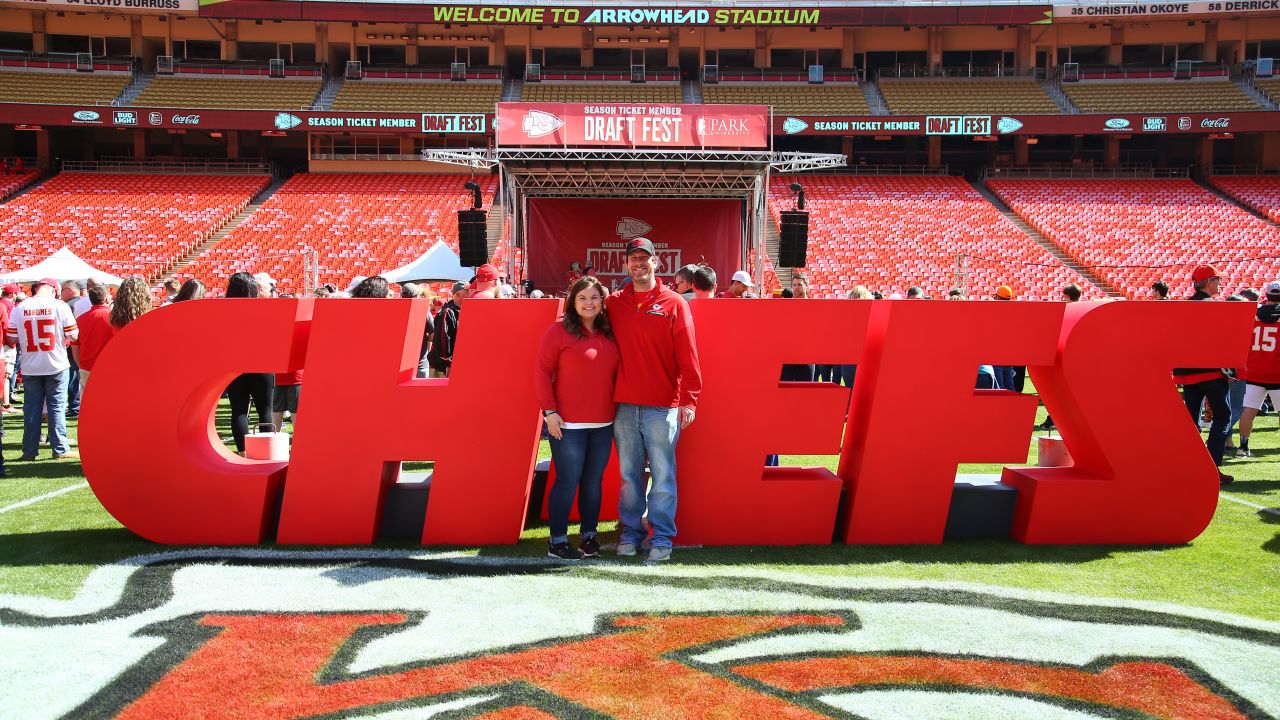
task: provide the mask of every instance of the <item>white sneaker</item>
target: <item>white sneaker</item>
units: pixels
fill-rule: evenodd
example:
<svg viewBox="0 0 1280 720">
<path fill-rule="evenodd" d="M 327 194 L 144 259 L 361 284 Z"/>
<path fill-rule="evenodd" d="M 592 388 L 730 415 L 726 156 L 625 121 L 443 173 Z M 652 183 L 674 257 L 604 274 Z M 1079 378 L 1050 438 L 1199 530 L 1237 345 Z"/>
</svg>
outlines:
<svg viewBox="0 0 1280 720">
<path fill-rule="evenodd" d="M 616 550 L 616 554 L 619 556 L 628 557 L 633 557 L 637 555 L 637 546 L 633 543 L 619 543 Z"/>
</svg>

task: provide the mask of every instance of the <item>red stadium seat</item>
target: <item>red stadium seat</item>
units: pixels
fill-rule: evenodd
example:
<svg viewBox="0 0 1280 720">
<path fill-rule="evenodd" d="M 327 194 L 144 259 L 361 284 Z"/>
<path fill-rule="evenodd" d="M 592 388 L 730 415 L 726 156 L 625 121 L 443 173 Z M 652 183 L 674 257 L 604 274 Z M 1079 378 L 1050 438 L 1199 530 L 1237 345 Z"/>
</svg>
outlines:
<svg viewBox="0 0 1280 720">
<path fill-rule="evenodd" d="M 864 177 L 827 175 L 803 177 L 810 215 L 807 273 L 813 297 L 843 297 L 858 283 L 888 295 L 918 284 L 933 298 L 945 298 L 949 289 L 962 284 L 957 269 L 957 255 L 967 254 L 967 281 L 970 297 L 984 297 L 1000 285 L 1010 284 L 1019 298 L 1058 300 L 1062 286 L 1074 282 L 1084 290 L 1086 299 L 1103 297 L 1102 291 L 1062 263 L 1017 228 L 962 178 L 927 176 Z M 791 208 L 791 193 L 784 181 L 771 184 L 770 208 L 777 220 L 779 211 Z"/>
<path fill-rule="evenodd" d="M 1220 190 L 1241 203 L 1264 214 L 1274 222 L 1280 223 L 1280 176 L 1216 176 L 1211 178 L 1211 183 Z"/>
<path fill-rule="evenodd" d="M 270 182 L 267 176 L 106 174 L 91 173 L 63 173 L 0 208 L 0 266 L 23 267 L 39 261 L 65 246 L 94 266 L 116 275 L 155 277 L 190 252 L 247 205 Z"/>
<path fill-rule="evenodd" d="M 1223 295 L 1244 287 L 1256 287 L 1280 273 L 1280 261 L 1257 259 L 1276 256 L 1280 243 L 1280 230 L 1187 179 L 1162 180 L 992 180 L 988 186 L 1024 219 L 1082 265 L 1097 267 L 1097 274 L 1130 298 L 1144 297 L 1152 282 L 1162 279 L 1169 283 L 1172 298 L 1188 297 L 1191 293 L 1191 271 L 1198 264 L 1213 263 L 1223 277 Z"/>
<path fill-rule="evenodd" d="M 468 180 L 479 182 L 487 209 L 497 184 L 494 176 L 471 177 L 455 174 L 298 174 L 277 190 L 258 210 L 180 273 L 179 278 L 196 277 L 216 292 L 225 286 L 227 277 L 236 271 L 267 272 L 277 280 L 280 293 L 301 293 L 304 289 L 304 250 L 310 248 L 319 251 L 319 283 L 331 282 L 344 288 L 355 275 L 370 276 L 409 263 L 441 239 L 457 252 L 457 210 L 469 207 L 471 194 L 461 186 Z"/>
</svg>

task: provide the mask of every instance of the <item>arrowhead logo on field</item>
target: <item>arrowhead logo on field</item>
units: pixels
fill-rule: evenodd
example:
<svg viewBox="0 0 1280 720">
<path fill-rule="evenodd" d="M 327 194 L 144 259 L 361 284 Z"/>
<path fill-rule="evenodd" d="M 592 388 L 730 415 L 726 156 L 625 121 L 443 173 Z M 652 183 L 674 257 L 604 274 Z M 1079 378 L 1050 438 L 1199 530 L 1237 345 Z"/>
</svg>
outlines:
<svg viewBox="0 0 1280 720">
<path fill-rule="evenodd" d="M 652 226 L 641 220 L 631 217 L 622 217 L 616 224 L 615 230 L 617 235 L 623 240 L 630 240 L 634 238 L 644 236 L 648 231 L 652 230 Z"/>
<path fill-rule="evenodd" d="M 526 113 L 522 122 L 522 130 L 531 138 L 539 138 L 553 133 L 564 125 L 563 121 L 553 114 L 537 110 L 531 110 Z"/>
<path fill-rule="evenodd" d="M 1280 664 L 1280 634 L 1261 623 L 1126 603 L 975 585 L 936 587 L 924 582 L 827 578 L 816 584 L 802 573 L 745 568 L 674 568 L 664 574 L 610 561 L 575 567 L 510 559 L 467 560 L 395 553 L 355 554 L 197 551 L 123 561 L 117 572 L 94 573 L 74 602 L 10 596 L 0 604 L 9 652 L 0 657 L 0 692 L 14 717 L 202 717 L 211 719 L 365 717 L 388 712 L 475 717 L 762 717 L 803 720 L 827 717 L 931 717 L 957 714 L 979 717 L 1095 717 L 1242 718 L 1274 715 L 1280 707 L 1280 689 L 1258 679 L 1258 668 Z M 592 596 L 590 608 L 574 600 Z"/>
</svg>

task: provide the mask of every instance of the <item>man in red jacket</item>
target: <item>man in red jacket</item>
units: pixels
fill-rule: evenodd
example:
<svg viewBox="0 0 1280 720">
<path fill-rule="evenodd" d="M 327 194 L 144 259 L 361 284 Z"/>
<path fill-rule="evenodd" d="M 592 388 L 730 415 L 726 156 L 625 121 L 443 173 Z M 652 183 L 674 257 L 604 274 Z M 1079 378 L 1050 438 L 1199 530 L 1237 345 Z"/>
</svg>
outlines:
<svg viewBox="0 0 1280 720">
<path fill-rule="evenodd" d="M 605 301 L 621 357 L 614 393 L 618 408 L 613 428 L 623 482 L 619 505 L 621 532 L 617 553 L 622 556 L 635 556 L 646 535 L 641 520 L 647 509 L 653 536 L 647 560 L 654 563 L 670 559 L 677 501 L 675 450 L 680 431 L 693 422 L 701 378 L 690 311 L 686 301 L 656 278 L 657 262 L 653 242 L 640 236 L 627 243 L 627 266 L 631 284 Z M 652 479 L 646 502 L 644 470 L 647 457 Z"/>
<path fill-rule="evenodd" d="M 1280 280 L 1265 283 L 1263 290 L 1267 301 L 1257 309 L 1251 349 L 1244 371 L 1244 379 L 1247 383 L 1244 396 L 1244 410 L 1239 422 L 1240 442 L 1236 457 L 1252 457 L 1247 443 L 1254 420 L 1263 406 L 1264 399 L 1269 395 L 1274 406 L 1280 409 Z"/>
</svg>

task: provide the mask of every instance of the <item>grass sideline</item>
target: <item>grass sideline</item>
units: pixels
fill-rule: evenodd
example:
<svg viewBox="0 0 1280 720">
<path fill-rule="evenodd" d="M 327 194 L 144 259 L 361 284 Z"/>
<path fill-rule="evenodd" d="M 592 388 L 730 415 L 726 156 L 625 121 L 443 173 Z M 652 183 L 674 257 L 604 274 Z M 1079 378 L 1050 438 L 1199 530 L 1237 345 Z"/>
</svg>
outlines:
<svg viewBox="0 0 1280 720">
<path fill-rule="evenodd" d="M 1102 597 L 1168 602 L 1228 612 L 1265 620 L 1280 619 L 1280 516 L 1222 498 L 1210 527 L 1191 544 L 1169 547 L 1097 546 L 1026 546 L 1010 540 L 951 541 L 937 546 L 843 546 L 698 548 L 676 551 L 674 563 L 686 566 L 746 566 L 801 571 L 815 576 L 876 577 L 912 580 L 965 582 Z M 100 505 L 90 490 L 84 487 L 17 509 L 0 512 L 0 594 L 34 595 L 55 599 L 71 599 L 94 568 L 133 556 L 174 549 L 145 541 L 121 527 Z M 7 479 L 0 482 L 0 508 L 84 483 L 78 462 L 49 460 L 46 447 L 36 463 L 20 463 L 21 415 L 3 416 Z M 1264 508 L 1280 508 L 1280 433 L 1275 415 L 1259 418 L 1251 441 L 1255 458 L 1229 461 L 1226 469 L 1238 479 L 1224 494 Z M 470 549 L 479 556 L 534 558 L 544 556 L 548 528 L 540 524 L 525 530 L 518 545 Z M 782 464 L 834 466 L 835 456 L 783 456 Z M 998 472 L 1001 465 L 964 465 L 961 473 Z M 226 403 L 219 410 L 220 427 L 226 431 Z M 413 544 L 384 542 L 377 547 L 406 548 Z M 1035 463 L 1034 438 L 1027 463 Z M 76 433 L 75 419 L 68 421 L 73 438 Z M 550 456 L 544 441 L 539 457 Z M 928 428 L 916 431 L 925 439 Z"/>
</svg>

